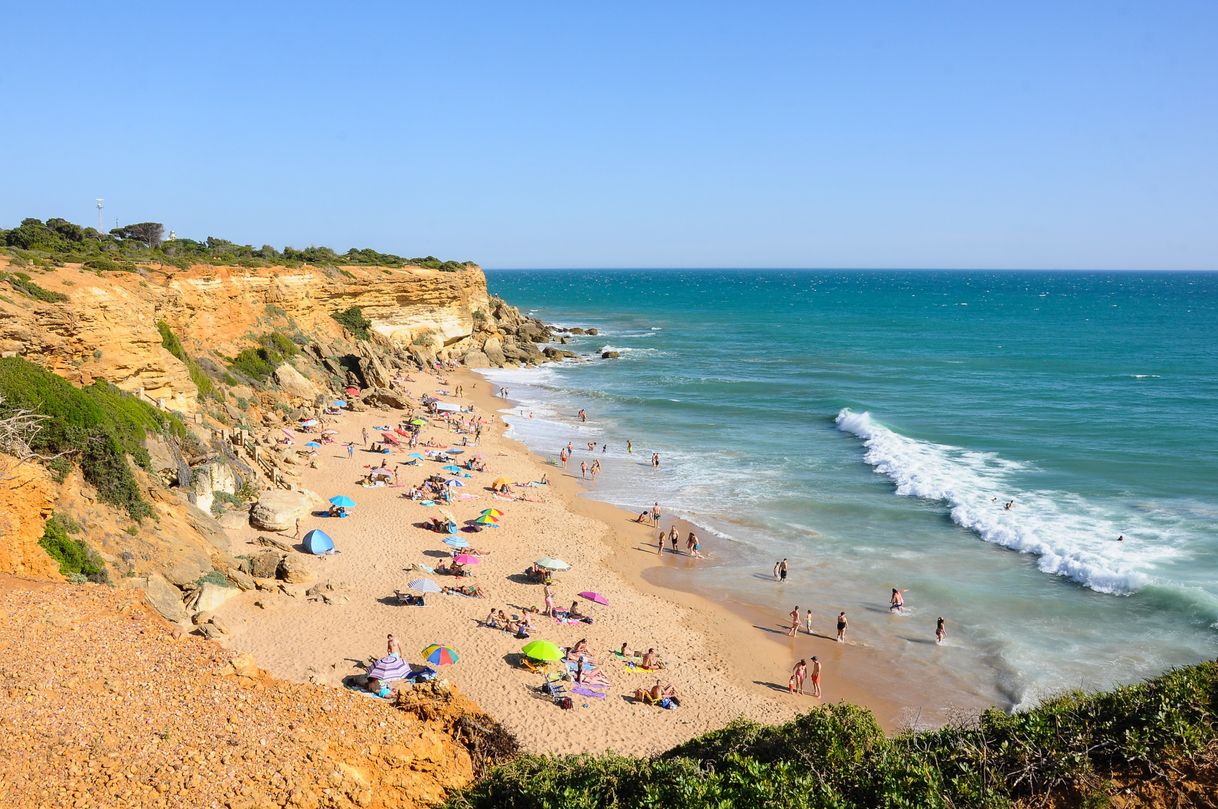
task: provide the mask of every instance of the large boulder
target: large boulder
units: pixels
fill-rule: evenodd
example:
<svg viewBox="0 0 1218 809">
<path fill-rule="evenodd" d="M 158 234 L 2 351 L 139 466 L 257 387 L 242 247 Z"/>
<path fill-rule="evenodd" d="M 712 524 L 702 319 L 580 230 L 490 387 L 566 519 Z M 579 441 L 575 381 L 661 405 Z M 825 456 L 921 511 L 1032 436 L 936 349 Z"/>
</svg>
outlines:
<svg viewBox="0 0 1218 809">
<path fill-rule="evenodd" d="M 601 356 L 602 359 L 611 359 L 618 358 L 622 355 L 618 351 L 606 350 L 607 351 L 602 351 Z"/>
<path fill-rule="evenodd" d="M 313 498 L 307 493 L 299 491 L 274 490 L 263 493 L 250 511 L 250 523 L 256 528 L 272 531 L 284 531 L 294 528 L 296 520 L 308 515 L 313 505 Z"/>
<path fill-rule="evenodd" d="M 274 549 L 269 549 L 250 555 L 249 573 L 252 577 L 262 579 L 274 579 L 284 554 Z"/>
<path fill-rule="evenodd" d="M 182 592 L 158 573 L 151 573 L 142 584 L 147 602 L 160 614 L 168 620 L 174 623 L 179 623 L 184 621 L 190 616 L 182 600 Z"/>
<path fill-rule="evenodd" d="M 469 351 L 464 355 L 463 362 L 466 367 L 473 368 L 486 368 L 491 366 L 490 360 L 487 354 L 482 351 Z"/>
<path fill-rule="evenodd" d="M 226 602 L 240 593 L 239 588 L 220 585 L 209 582 L 205 582 L 200 588 L 193 593 L 189 600 L 189 606 L 196 612 L 214 612 Z"/>
<path fill-rule="evenodd" d="M 503 366 L 506 362 L 506 358 L 504 354 L 502 340 L 497 336 L 492 336 L 487 338 L 483 346 L 482 351 L 488 359 L 491 365 L 498 366 Z"/>
<path fill-rule="evenodd" d="M 304 376 L 291 365 L 287 363 L 283 363 L 275 369 L 273 376 L 274 380 L 282 390 L 292 396 L 303 399 L 311 399 L 319 393 L 317 385 Z"/>
<path fill-rule="evenodd" d="M 295 554 L 288 554 L 280 562 L 277 573 L 278 578 L 288 583 L 295 584 L 311 581 L 314 577 L 308 565 L 304 562 L 303 558 Z"/>
<path fill-rule="evenodd" d="M 364 394 L 362 401 L 370 406 L 383 407 L 394 409 L 409 409 L 411 405 L 404 395 L 390 389 L 382 388 L 376 388 Z"/>
</svg>

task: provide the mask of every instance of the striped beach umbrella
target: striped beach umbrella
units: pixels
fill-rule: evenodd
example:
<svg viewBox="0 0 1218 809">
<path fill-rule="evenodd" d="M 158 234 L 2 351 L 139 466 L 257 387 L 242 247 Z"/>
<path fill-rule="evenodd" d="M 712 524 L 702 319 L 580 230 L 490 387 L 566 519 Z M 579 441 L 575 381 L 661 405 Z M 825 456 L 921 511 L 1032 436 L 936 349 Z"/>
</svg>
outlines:
<svg viewBox="0 0 1218 809">
<path fill-rule="evenodd" d="M 442 587 L 433 580 L 425 577 L 415 579 L 408 582 L 407 586 L 414 591 L 424 593 L 438 593 L 442 591 Z"/>
<path fill-rule="evenodd" d="M 504 514 L 501 510 L 494 508 L 487 508 L 480 513 L 483 515 L 488 515 L 492 517 L 498 518 L 504 516 Z"/>
<path fill-rule="evenodd" d="M 484 514 L 473 520 L 471 524 L 487 527 L 500 527 L 498 518 Z"/>
<path fill-rule="evenodd" d="M 425 661 L 430 664 L 440 666 L 453 664 L 459 661 L 459 657 L 456 651 L 449 646 L 441 644 L 432 644 L 425 648 L 422 652 Z"/>
<path fill-rule="evenodd" d="M 384 681 L 403 679 L 410 673 L 409 667 L 398 655 L 394 654 L 377 660 L 367 671 L 367 676 Z"/>
</svg>

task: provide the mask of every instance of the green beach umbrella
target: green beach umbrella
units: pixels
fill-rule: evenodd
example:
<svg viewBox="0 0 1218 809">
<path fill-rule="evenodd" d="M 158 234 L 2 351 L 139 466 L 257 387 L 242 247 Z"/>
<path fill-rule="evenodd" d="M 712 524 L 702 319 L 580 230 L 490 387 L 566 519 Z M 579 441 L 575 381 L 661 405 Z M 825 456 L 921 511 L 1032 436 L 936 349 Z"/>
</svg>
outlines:
<svg viewBox="0 0 1218 809">
<path fill-rule="evenodd" d="M 535 561 L 536 566 L 549 570 L 556 571 L 565 571 L 570 569 L 571 565 L 560 559 L 549 557 L 544 557 Z"/>
<path fill-rule="evenodd" d="M 527 644 L 522 648 L 522 652 L 528 657 L 535 660 L 550 662 L 562 659 L 564 655 L 561 649 L 555 644 L 549 641 L 543 640 L 535 640 Z"/>
</svg>

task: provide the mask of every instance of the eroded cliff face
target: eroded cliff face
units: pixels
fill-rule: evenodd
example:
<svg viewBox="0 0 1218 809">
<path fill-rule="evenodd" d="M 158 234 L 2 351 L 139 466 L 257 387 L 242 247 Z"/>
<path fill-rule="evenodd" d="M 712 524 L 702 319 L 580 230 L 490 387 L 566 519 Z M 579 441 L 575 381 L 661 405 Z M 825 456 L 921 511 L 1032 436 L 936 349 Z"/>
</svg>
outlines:
<svg viewBox="0 0 1218 809">
<path fill-rule="evenodd" d="M 20 463 L 14 458 L 0 454 L 0 573 L 10 573 L 24 577 L 60 579 L 58 565 L 39 545 L 46 521 L 51 515 L 54 503 L 55 487 L 44 469 L 33 463 Z"/>
<path fill-rule="evenodd" d="M 258 334 L 278 329 L 302 334 L 315 341 L 341 341 L 350 337 L 331 315 L 356 306 L 370 322 L 375 342 L 424 363 L 436 358 L 464 361 L 468 354 L 472 365 L 499 365 L 546 361 L 536 343 L 550 338 L 547 329 L 489 296 L 481 269 L 474 266 L 452 273 L 415 267 L 255 268 L 196 266 L 188 270 L 145 268 L 139 273 L 108 272 L 99 275 L 73 264 L 37 273 L 34 280 L 45 289 L 68 296 L 63 302 L 43 302 L 19 295 L 0 295 L 0 356 L 22 355 L 81 385 L 101 377 L 166 409 L 189 415 L 198 412 L 197 390 L 184 364 L 163 348 L 157 322 L 166 321 L 192 356 L 211 360 L 218 366 L 251 344 Z M 8 269 L 6 258 L 0 256 L 0 270 Z"/>
</svg>

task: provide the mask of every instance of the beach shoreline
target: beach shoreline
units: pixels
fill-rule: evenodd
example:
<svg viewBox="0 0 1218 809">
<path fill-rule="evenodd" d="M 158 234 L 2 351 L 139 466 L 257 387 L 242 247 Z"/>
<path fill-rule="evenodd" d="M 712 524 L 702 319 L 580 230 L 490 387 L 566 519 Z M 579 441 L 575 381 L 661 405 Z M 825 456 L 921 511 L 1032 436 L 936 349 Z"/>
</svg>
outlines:
<svg viewBox="0 0 1218 809">
<path fill-rule="evenodd" d="M 449 643 L 460 651 L 461 662 L 440 672 L 515 733 L 530 752 L 654 754 L 741 717 L 765 723 L 782 722 L 821 703 L 809 695 L 790 695 L 785 686 L 796 656 L 821 655 L 825 665 L 823 702 L 850 702 L 874 709 L 882 726 L 894 731 L 902 726 L 903 706 L 886 698 L 881 688 L 866 689 L 866 670 L 884 669 L 877 650 L 799 635 L 794 641 L 770 636 L 780 615 L 751 615 L 739 605 L 723 604 L 668 586 L 656 575 L 655 530 L 634 523 L 624 510 L 590 499 L 579 482 L 508 436 L 497 411 L 508 402 L 491 394 L 492 385 L 466 369 L 447 374 L 448 386 L 424 372 L 405 387 L 413 397 L 462 385 L 465 395 L 447 399 L 474 406 L 476 414 L 497 416 L 484 429 L 480 445 L 489 470 L 469 479 L 452 509 L 463 523 L 477 514 L 470 509 L 491 506 L 505 510 L 504 528 L 461 536 L 490 551 L 473 580 L 490 594 L 484 600 L 434 594 L 424 608 L 398 606 L 391 595 L 415 575 L 407 570 L 411 562 L 433 564 L 445 555 L 440 535 L 417 528 L 432 512 L 390 488 L 362 489 L 354 480 L 369 463 L 405 461 L 404 452 L 385 456 L 359 453 L 351 460 L 339 445 L 375 424 L 393 424 L 402 413 L 373 410 L 337 416 L 338 442 L 319 452 L 317 469 L 302 469 L 303 485 L 325 496 L 343 492 L 360 502 L 348 520 L 310 520 L 301 528 L 323 527 L 332 535 L 341 553 L 325 557 L 300 556 L 310 580 L 280 593 L 252 591 L 233 598 L 217 611 L 231 631 L 224 644 L 249 653 L 278 677 L 338 686 L 370 659 L 384 654 L 386 633 L 397 635 L 407 660 L 419 663 L 419 649 L 431 642 Z M 574 568 L 556 578 L 556 601 L 565 607 L 579 590 L 594 589 L 608 596 L 610 607 L 590 606 L 595 623 L 560 627 L 543 617 L 531 635 L 567 646 L 586 636 L 594 659 L 611 682 L 605 699 L 578 699 L 575 711 L 563 711 L 538 696 L 539 677 L 516 666 L 521 640 L 479 624 L 491 607 L 513 612 L 542 603 L 541 586 L 524 583 L 518 575 L 533 559 L 545 554 L 562 555 Z M 682 707 L 671 712 L 633 702 L 633 689 L 654 683 L 654 674 L 629 671 L 612 653 L 623 641 L 639 651 L 654 645 L 668 665 L 657 677 L 679 689 Z M 523 488 L 529 501 L 498 502 L 483 488 L 493 475 L 534 482 L 548 473 L 551 485 Z M 343 595 L 328 605 L 302 597 L 307 585 L 334 582 Z M 254 552 L 259 530 L 234 531 L 233 554 Z M 420 467 L 402 466 L 404 484 L 431 471 L 429 462 Z M 423 436 L 454 447 L 460 439 L 428 427 Z M 664 561 L 689 559 L 666 552 Z M 457 583 L 436 575 L 440 584 Z"/>
</svg>

